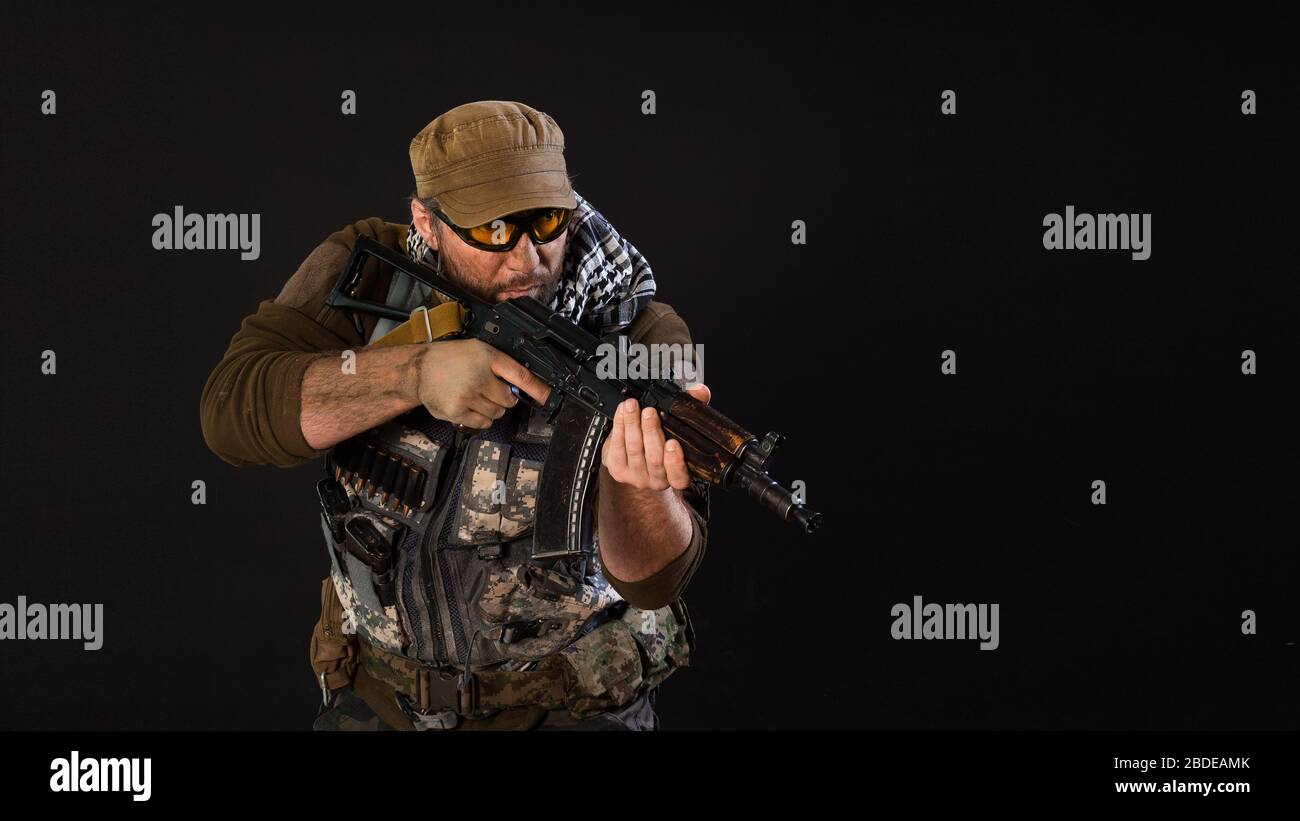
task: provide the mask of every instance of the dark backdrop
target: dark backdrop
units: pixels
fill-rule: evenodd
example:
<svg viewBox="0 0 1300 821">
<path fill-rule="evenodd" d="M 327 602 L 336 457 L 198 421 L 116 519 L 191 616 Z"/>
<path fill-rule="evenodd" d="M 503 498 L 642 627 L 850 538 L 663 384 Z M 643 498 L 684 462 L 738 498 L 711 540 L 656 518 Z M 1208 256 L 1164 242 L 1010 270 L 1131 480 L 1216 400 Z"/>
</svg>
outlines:
<svg viewBox="0 0 1300 821">
<path fill-rule="evenodd" d="M 971 11 L 714 13 L 693 9 L 490 12 L 494 32 L 431 4 L 276 17 L 270 8 L 153 6 L 127 10 L 41 4 L 38 11 L 7 11 L 3 26 L 3 424 L 0 601 L 104 602 L 105 647 L 85 653 L 75 641 L 0 643 L 0 728 L 307 728 L 319 697 L 305 657 L 325 566 L 312 487 L 319 467 L 234 469 L 206 450 L 198 425 L 199 390 L 238 326 L 332 230 L 369 215 L 401 220 L 411 185 L 406 143 L 432 117 L 470 99 L 518 99 L 552 114 L 565 130 L 575 187 L 651 260 L 660 290 L 703 344 L 715 405 L 757 433 L 775 428 L 791 437 L 774 465 L 780 480 L 803 479 L 826 527 L 807 538 L 731 494 L 715 493 L 708 555 L 687 594 L 700 642 L 691 666 L 662 687 L 659 710 L 667 728 L 1294 728 L 1299 621 L 1295 604 L 1295 275 L 1297 76 L 1289 23 L 1239 11 L 1140 21 L 1074 3 L 1065 12 L 994 20 Z M 1070 204 L 1085 212 L 1152 212 L 1152 257 L 1043 250 L 1041 219 Z M 246 263 L 233 251 L 154 251 L 150 219 L 180 203 L 189 212 L 260 212 L 262 257 Z M 917 595 L 931 602 L 999 602 L 1002 645 L 891 640 L 889 607 Z M 939 115 L 941 90 L 957 91 L 958 115 Z M 1258 92 L 1258 116 L 1240 114 L 1242 89 Z M 940 374 L 941 350 L 957 351 L 959 374 Z M 1108 482 L 1108 504 L 1090 505 L 1092 480 Z M 358 114 L 340 114 L 341 90 L 357 91 Z M 790 244 L 793 219 L 808 222 L 808 245 Z M 1241 375 L 1240 354 L 1255 349 L 1260 373 Z M 1257 611 L 1258 635 L 1241 635 L 1242 610 Z M 58 375 L 40 374 L 44 349 L 57 351 Z M 193 480 L 207 481 L 207 506 L 190 504 Z M 57 115 L 39 113 L 45 88 L 57 91 Z M 642 90 L 657 92 L 658 113 L 640 114 Z"/>
</svg>

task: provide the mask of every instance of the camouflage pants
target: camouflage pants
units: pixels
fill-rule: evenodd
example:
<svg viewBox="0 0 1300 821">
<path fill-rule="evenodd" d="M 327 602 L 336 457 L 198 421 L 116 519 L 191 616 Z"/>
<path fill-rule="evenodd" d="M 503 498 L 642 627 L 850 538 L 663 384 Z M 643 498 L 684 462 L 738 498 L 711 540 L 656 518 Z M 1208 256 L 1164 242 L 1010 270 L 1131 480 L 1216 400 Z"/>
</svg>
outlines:
<svg viewBox="0 0 1300 821">
<path fill-rule="evenodd" d="M 574 719 L 566 710 L 551 710 L 537 730 L 560 731 L 566 730 L 587 731 L 650 731 L 659 729 L 659 719 L 653 708 L 656 690 L 652 688 L 623 707 L 585 720 Z M 332 707 L 321 713 L 313 722 L 313 729 L 321 731 L 391 731 L 395 729 L 378 717 L 365 702 L 349 688 L 337 693 Z"/>
</svg>

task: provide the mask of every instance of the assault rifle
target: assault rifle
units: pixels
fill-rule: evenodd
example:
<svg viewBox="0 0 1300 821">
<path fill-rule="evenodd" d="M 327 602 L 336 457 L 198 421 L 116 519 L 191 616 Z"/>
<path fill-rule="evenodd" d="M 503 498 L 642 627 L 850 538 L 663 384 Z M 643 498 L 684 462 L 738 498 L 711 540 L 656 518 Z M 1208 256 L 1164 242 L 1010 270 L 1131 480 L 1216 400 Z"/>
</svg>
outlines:
<svg viewBox="0 0 1300 821">
<path fill-rule="evenodd" d="M 515 297 L 492 306 L 470 295 L 432 268 L 412 260 L 362 235 L 326 303 L 332 307 L 376 315 L 404 322 L 414 319 L 414 314 L 356 297 L 365 265 L 371 256 L 459 305 L 460 337 L 478 339 L 510 355 L 551 387 L 551 393 L 542 408 L 553 418 L 564 399 L 591 413 L 609 420 L 621 402 L 634 397 L 641 406 L 659 409 L 664 433 L 680 441 L 690 475 L 729 490 L 739 489 L 786 521 L 796 523 L 810 534 L 820 525 L 820 514 L 807 509 L 766 473 L 768 463 L 784 436 L 770 431 L 761 440 L 667 379 L 610 378 L 597 375 L 599 338 L 529 296 Z"/>
</svg>

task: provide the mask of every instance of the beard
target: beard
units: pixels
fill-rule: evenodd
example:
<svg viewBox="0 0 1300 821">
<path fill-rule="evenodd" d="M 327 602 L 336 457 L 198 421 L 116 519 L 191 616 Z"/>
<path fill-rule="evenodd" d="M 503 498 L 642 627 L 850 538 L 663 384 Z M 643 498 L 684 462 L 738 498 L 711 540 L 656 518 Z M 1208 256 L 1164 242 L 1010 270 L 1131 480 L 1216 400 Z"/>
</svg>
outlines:
<svg viewBox="0 0 1300 821">
<path fill-rule="evenodd" d="M 496 304 L 501 291 L 532 287 L 538 288 L 533 297 L 544 305 L 549 305 L 558 290 L 562 276 L 564 259 L 563 255 L 545 275 L 509 282 L 500 287 L 473 277 L 460 268 L 449 255 L 437 254 L 442 273 L 469 294 L 488 304 Z"/>
</svg>

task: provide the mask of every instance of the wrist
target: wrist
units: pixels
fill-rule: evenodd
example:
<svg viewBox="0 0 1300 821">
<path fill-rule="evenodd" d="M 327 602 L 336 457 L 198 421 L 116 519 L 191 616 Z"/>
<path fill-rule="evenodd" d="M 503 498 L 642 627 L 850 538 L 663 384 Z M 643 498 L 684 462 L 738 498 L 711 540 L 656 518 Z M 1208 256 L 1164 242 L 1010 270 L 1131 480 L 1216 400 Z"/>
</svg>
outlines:
<svg viewBox="0 0 1300 821">
<path fill-rule="evenodd" d="M 433 345 L 428 343 L 416 343 L 409 346 L 411 349 L 405 370 L 407 378 L 403 380 L 403 398 L 413 406 L 422 404 L 424 373 L 433 354 Z"/>
<path fill-rule="evenodd" d="M 634 508 L 641 511 L 654 510 L 662 512 L 670 512 L 673 508 L 684 507 L 685 503 L 679 492 L 670 486 L 662 490 L 645 489 L 619 482 L 610 474 L 607 468 L 602 465 L 599 473 L 602 493 L 608 493 L 611 501 L 617 502 L 617 507 L 625 510 Z"/>
</svg>

